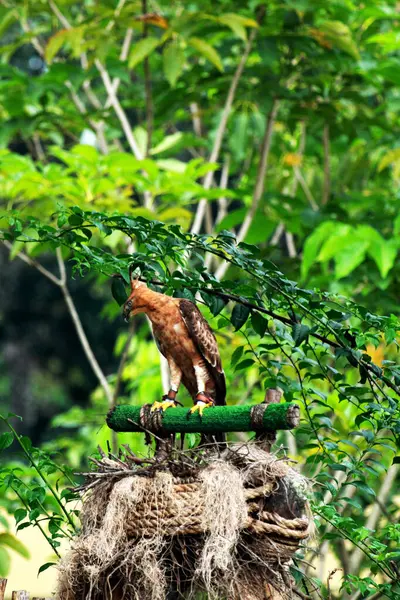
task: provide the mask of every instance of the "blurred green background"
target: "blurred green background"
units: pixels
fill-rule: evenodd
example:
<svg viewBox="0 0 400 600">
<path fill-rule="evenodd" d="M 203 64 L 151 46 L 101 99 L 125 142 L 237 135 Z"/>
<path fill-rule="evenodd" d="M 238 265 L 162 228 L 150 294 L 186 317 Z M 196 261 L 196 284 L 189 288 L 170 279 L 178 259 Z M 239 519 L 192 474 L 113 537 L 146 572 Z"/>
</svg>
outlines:
<svg viewBox="0 0 400 600">
<path fill-rule="evenodd" d="M 156 245 L 146 249 L 116 226 L 109 231 L 99 215 L 118 215 L 164 222 L 170 228 L 212 237 L 229 230 L 242 243 L 257 246 L 260 256 L 306 290 L 319 289 L 329 321 L 352 327 L 356 351 L 365 352 L 378 367 L 390 368 L 397 386 L 400 380 L 397 370 L 400 224 L 400 70 L 400 14 L 398 2 L 291 0 L 276 1 L 164 2 L 122 0 L 23 2 L 10 0 L 0 7 L 0 228 L 0 414 L 16 413 L 23 419 L 10 418 L 19 435 L 29 437 L 47 477 L 64 489 L 72 473 L 86 468 L 87 456 L 114 442 L 103 421 L 111 401 L 141 404 L 161 398 L 167 377 L 145 317 L 138 317 L 130 328 L 122 320 L 120 308 L 112 297 L 110 273 L 96 267 L 101 252 L 123 258 L 140 251 L 155 275 L 179 264 Z M 398 395 L 372 384 L 368 394 L 349 363 L 336 365 L 333 356 L 309 350 L 290 352 L 300 370 L 311 368 L 316 404 L 302 407 L 305 425 L 294 434 L 279 433 L 278 441 L 316 482 L 317 506 L 330 506 L 338 519 L 333 528 L 326 513 L 320 517 L 320 550 L 306 556 L 312 567 L 305 569 L 312 597 L 358 599 L 396 596 L 399 503 L 395 419 Z M 294 369 L 283 350 L 263 331 L 270 347 L 260 347 L 260 324 L 231 322 L 229 307 L 220 314 L 208 297 L 204 313 L 216 331 L 227 376 L 229 403 L 260 402 L 268 385 L 279 384 L 287 398 L 304 402 Z M 14 552 L 34 555 L 37 541 L 23 531 L 25 547 L 19 546 L 10 515 L 21 508 L 20 492 L 25 502 L 16 522 L 37 523 L 41 509 L 59 511 L 52 498 L 42 498 L 36 473 L 22 459 L 16 441 L 3 436 L 0 538 L 0 575 L 6 576 L 16 562 Z M 245 296 L 256 286 L 250 274 L 207 253 L 204 265 L 215 281 L 226 281 L 227 290 Z M 61 277 L 64 264 L 69 293 L 106 385 L 102 385 L 85 353 L 62 288 L 47 276 Z M 76 238 L 56 252 L 55 229 L 78 228 L 87 252 L 71 250 Z M 379 411 L 379 401 L 388 402 L 393 414 L 366 425 L 357 415 Z M 346 298 L 365 308 L 366 328 L 345 312 Z M 293 309 L 271 293 L 268 306 L 292 317 Z M 278 329 L 277 335 L 304 349 L 310 331 L 290 337 Z M 146 452 L 143 441 L 121 434 L 118 443 L 130 441 L 138 453 Z M 85 233 L 84 211 L 93 211 L 94 232 Z M 9 477 L 22 465 L 21 484 Z M 354 440 L 352 435 L 364 427 L 372 432 Z M 378 454 L 371 448 L 377 439 L 386 446 Z M 58 544 L 58 516 L 50 536 Z M 49 595 L 52 585 L 48 579 L 39 592 Z M 352 390 L 342 391 L 339 371 Z M 254 357 L 265 355 L 266 372 Z M 359 545 L 372 548 L 370 555 L 359 551 Z M 196 269 L 196 255 L 186 268 Z M 172 285 L 167 293 L 183 292 Z M 51 467 L 47 456 L 62 468 Z"/>
</svg>

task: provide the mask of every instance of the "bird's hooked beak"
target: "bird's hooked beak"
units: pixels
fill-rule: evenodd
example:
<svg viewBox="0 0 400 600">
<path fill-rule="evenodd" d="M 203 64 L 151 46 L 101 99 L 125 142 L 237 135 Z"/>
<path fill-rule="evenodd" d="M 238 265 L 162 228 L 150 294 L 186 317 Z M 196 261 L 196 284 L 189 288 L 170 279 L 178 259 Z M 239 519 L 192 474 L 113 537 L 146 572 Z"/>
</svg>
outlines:
<svg viewBox="0 0 400 600">
<path fill-rule="evenodd" d="M 129 322 L 130 316 L 133 309 L 133 304 L 132 300 L 128 300 L 124 305 L 123 310 L 123 316 L 125 321 L 128 322 Z"/>
</svg>

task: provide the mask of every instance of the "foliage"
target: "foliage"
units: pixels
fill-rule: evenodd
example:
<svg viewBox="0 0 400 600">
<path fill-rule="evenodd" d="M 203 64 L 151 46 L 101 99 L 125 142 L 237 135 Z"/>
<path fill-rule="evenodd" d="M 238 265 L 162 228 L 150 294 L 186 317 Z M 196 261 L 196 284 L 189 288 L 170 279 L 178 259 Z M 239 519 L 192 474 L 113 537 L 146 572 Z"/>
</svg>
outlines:
<svg viewBox="0 0 400 600">
<path fill-rule="evenodd" d="M 128 266 L 134 261 L 144 278 L 166 293 L 197 300 L 216 331 L 227 375 L 230 403 L 262 401 L 266 387 L 281 387 L 286 399 L 300 402 L 304 421 L 293 437 L 279 437 L 315 481 L 315 508 L 321 554 L 307 553 L 308 567 L 293 571 L 304 593 L 348 600 L 398 596 L 398 513 L 394 496 L 398 459 L 400 370 L 398 364 L 399 193 L 400 155 L 398 145 L 398 8 L 394 0 L 363 3 L 311 0 L 243 4 L 232 0 L 216 3 L 84 2 L 13 2 L 0 8 L 2 23 L 0 110 L 0 142 L 1 238 L 12 259 L 18 255 L 44 275 L 42 288 L 58 286 L 84 349 L 91 339 L 93 355 L 85 354 L 97 385 L 90 398 L 52 420 L 62 437 L 47 442 L 47 450 L 30 448 L 26 439 L 14 433 L 62 502 L 68 469 L 62 467 L 60 493 L 54 486 L 55 473 L 46 474 L 48 452 L 61 448 L 65 462 L 79 469 L 86 454 L 94 452 L 94 438 L 104 446 L 109 434 L 102 425 L 107 407 L 117 401 L 142 403 L 162 395 L 158 356 L 145 322 L 139 319 L 128 333 L 116 319 L 125 294 Z M 74 530 L 56 499 L 26 455 L 25 465 L 12 463 L 5 476 L 10 478 L 31 513 L 39 507 L 25 494 L 40 487 L 46 494 L 44 519 L 55 519 L 69 536 Z M 74 396 L 58 392 L 66 381 L 54 376 L 46 361 L 47 392 L 61 407 Z M 2 364 L 13 366 L 5 351 L 0 364 L 0 395 L 7 396 L 11 384 Z M 107 357 L 94 333 L 96 328 L 115 354 Z M 6 496 L 10 512 L 17 506 L 16 490 L 8 489 Z M 91 289 L 85 301 L 76 310 L 78 291 Z M 32 299 L 24 293 L 24 311 L 29 315 Z M 63 371 L 73 371 L 69 357 L 63 355 Z M 43 527 L 44 533 L 57 549 L 57 537 Z M 94 306 L 95 298 L 104 308 L 100 319 Z M 328 561 L 344 570 L 329 574 Z M 55 315 L 49 312 L 49 323 L 56 327 Z M 4 319 L 17 318 L 10 308 Z M 111 321 L 114 337 L 105 334 Z"/>
<path fill-rule="evenodd" d="M 166 293 L 193 298 L 197 291 L 213 317 L 219 331 L 224 331 L 232 324 L 235 330 L 243 330 L 246 342 L 235 350 L 234 371 L 255 369 L 257 381 L 262 388 L 279 387 L 284 391 L 286 400 L 302 400 L 306 422 L 299 432 L 312 452 L 306 460 L 318 481 L 332 496 L 331 505 L 315 507 L 317 514 L 334 527 L 339 537 L 350 537 L 388 579 L 395 581 L 397 576 L 390 563 L 393 547 L 387 531 L 396 532 L 396 526 L 391 526 L 373 539 L 379 560 L 371 549 L 370 532 L 363 526 L 357 527 L 353 518 L 336 516 L 335 499 L 340 504 L 333 474 L 340 470 L 346 475 L 342 486 L 356 486 L 360 493 L 368 497 L 376 495 L 372 483 L 391 462 L 399 432 L 398 386 L 400 375 L 395 361 L 386 361 L 381 367 L 375 364 L 367 351 L 367 344 L 380 345 L 382 335 L 392 343 L 400 325 L 396 316 L 382 317 L 373 314 L 349 299 L 304 289 L 287 279 L 269 260 L 260 258 L 259 248 L 243 243 L 237 245 L 232 234 L 224 230 L 215 237 L 185 233 L 176 224 L 168 227 L 157 221 L 83 210 L 76 206 L 54 214 L 48 224 L 32 216 L 24 221 L 9 216 L 11 228 L 3 233 L 6 240 L 65 248 L 71 253 L 76 273 L 94 272 L 125 277 L 132 262 L 153 285 L 162 285 Z M 241 271 L 240 281 L 227 279 L 222 283 L 206 271 L 203 261 L 207 253 L 220 257 Z M 121 253 L 118 248 L 112 253 L 98 242 L 101 237 L 111 236 L 119 231 L 132 240 L 137 249 L 133 254 Z M 342 434 L 346 418 L 354 421 L 356 430 L 350 433 L 357 443 Z M 332 417 L 341 403 L 340 418 L 333 426 Z M 335 391 L 328 396 L 325 392 L 328 385 Z M 235 303 L 232 312 L 227 302 Z M 191 269 L 186 267 L 191 256 Z"/>
<path fill-rule="evenodd" d="M 67 508 L 67 503 L 78 498 L 66 485 L 75 485 L 71 470 L 67 467 L 61 467 L 55 463 L 50 454 L 32 446 L 28 437 L 19 435 L 11 424 L 10 419 L 16 415 L 0 416 L 0 420 L 6 425 L 8 430 L 0 436 L 0 451 L 4 450 L 15 443 L 19 445 L 23 455 L 27 460 L 30 468 L 25 470 L 18 464 L 11 464 L 2 470 L 0 477 L 0 487 L 13 493 L 8 509 L 13 512 L 18 531 L 30 526 L 38 527 L 50 545 L 56 557 L 60 557 L 58 549 L 62 539 L 72 539 L 72 535 L 76 532 L 75 517 L 80 513 L 75 509 Z M 30 554 L 21 543 L 7 532 L 0 535 L 0 543 L 9 546 L 28 559 Z M 53 565 L 54 561 L 41 566 L 39 573 Z M 9 571 L 7 563 L 5 571 Z"/>
</svg>

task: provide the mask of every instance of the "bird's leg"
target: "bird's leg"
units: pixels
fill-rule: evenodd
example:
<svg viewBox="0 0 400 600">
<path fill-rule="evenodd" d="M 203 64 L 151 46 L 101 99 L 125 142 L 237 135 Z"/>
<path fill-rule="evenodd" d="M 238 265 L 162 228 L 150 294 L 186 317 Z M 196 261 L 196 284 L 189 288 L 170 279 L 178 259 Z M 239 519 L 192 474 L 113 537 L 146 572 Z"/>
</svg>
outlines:
<svg viewBox="0 0 400 600">
<path fill-rule="evenodd" d="M 188 411 L 188 419 L 193 412 L 198 412 L 201 419 L 203 413 L 205 409 L 209 407 L 214 406 L 215 402 L 211 395 L 205 391 L 206 383 L 208 376 L 208 372 L 203 363 L 194 366 L 194 368 L 197 384 L 198 391 L 196 397 L 195 401 L 195 405 Z"/>
<path fill-rule="evenodd" d="M 169 408 L 174 407 L 181 403 L 176 400 L 176 396 L 181 382 L 182 376 L 182 372 L 173 359 L 169 357 L 168 362 L 170 372 L 170 376 L 171 382 L 170 389 L 167 394 L 163 396 L 161 402 L 155 401 L 151 408 L 151 412 L 157 411 L 163 412 Z"/>
</svg>

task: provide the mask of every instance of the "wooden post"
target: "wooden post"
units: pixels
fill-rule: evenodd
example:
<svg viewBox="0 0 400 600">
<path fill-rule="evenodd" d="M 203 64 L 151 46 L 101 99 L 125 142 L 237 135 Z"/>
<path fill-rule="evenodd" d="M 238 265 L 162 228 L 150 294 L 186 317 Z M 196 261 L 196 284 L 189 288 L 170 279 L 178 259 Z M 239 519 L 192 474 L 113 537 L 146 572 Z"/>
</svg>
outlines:
<svg viewBox="0 0 400 600">
<path fill-rule="evenodd" d="M 4 597 L 7 584 L 7 579 L 0 578 L 0 600 L 4 600 Z"/>
<path fill-rule="evenodd" d="M 21 590 L 17 591 L 13 591 L 12 594 L 12 600 L 29 600 L 29 592 L 28 592 L 24 590 Z"/>
<path fill-rule="evenodd" d="M 276 441 L 276 431 L 271 432 L 266 432 L 262 433 L 258 432 L 256 437 L 262 444 L 266 452 L 270 452 L 272 446 Z M 263 404 L 269 405 L 274 404 L 279 404 L 281 399 L 282 393 L 279 389 L 271 388 L 266 391 L 265 398 Z"/>
</svg>

